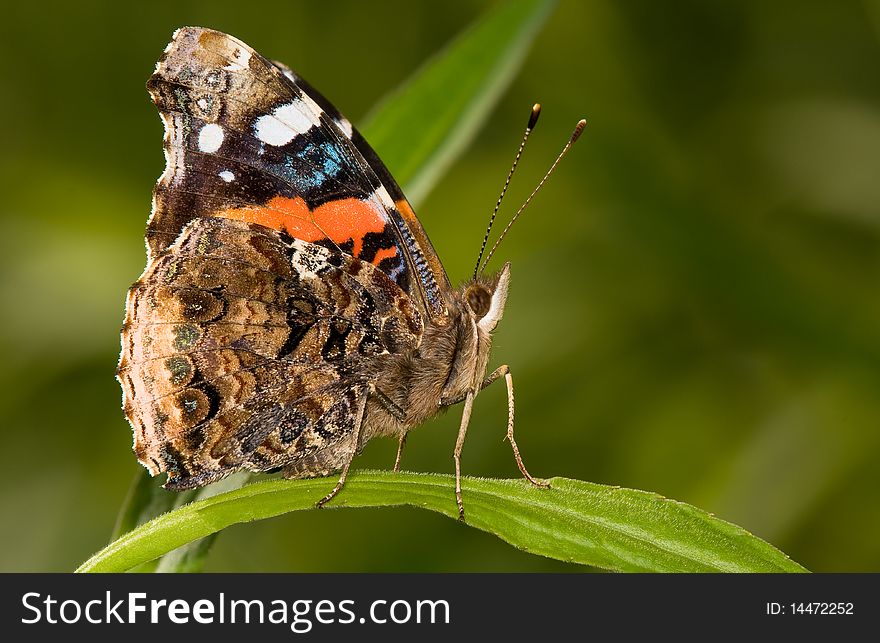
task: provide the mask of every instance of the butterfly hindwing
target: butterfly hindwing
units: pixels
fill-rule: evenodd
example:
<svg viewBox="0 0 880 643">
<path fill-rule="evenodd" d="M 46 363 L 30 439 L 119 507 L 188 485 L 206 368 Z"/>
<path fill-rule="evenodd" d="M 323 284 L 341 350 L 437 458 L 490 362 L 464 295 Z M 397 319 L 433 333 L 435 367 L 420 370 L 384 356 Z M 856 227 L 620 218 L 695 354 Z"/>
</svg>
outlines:
<svg viewBox="0 0 880 643">
<path fill-rule="evenodd" d="M 296 239 L 260 225 L 225 218 L 203 217 L 188 223 L 173 244 L 155 256 L 129 294 L 119 372 L 128 417 L 134 427 L 136 455 L 154 474 L 166 470 L 170 489 L 199 487 L 240 468 L 258 471 L 287 467 L 290 475 L 316 475 L 338 469 L 358 446 L 353 441 L 374 373 L 373 365 L 380 356 L 414 349 L 420 342 L 424 321 L 408 297 L 381 269 L 345 253 Z"/>
<path fill-rule="evenodd" d="M 270 62 L 233 37 L 207 29 L 185 28 L 178 30 L 147 85 L 165 123 L 166 170 L 157 184 L 147 238 L 151 258 L 172 244 L 188 222 L 200 217 L 221 217 L 259 223 L 302 240 L 333 247 L 378 267 L 408 294 L 417 307 L 430 316 L 445 314 L 450 283 L 425 233 L 393 178 L 360 134 L 327 100 L 283 65 Z"/>
</svg>

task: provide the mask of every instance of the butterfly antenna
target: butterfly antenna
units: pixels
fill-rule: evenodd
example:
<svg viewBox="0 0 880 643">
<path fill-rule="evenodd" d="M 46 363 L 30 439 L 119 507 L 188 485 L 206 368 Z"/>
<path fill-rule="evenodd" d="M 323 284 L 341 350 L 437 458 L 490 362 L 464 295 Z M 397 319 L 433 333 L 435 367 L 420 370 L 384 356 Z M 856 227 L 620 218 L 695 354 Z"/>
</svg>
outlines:
<svg viewBox="0 0 880 643">
<path fill-rule="evenodd" d="M 508 174 L 492 214 L 482 243 L 480 252 L 475 266 L 473 278 L 476 278 L 482 257 L 486 247 L 493 224 L 500 207 L 529 136 L 536 124 L 541 111 L 541 104 L 535 103 L 532 108 L 527 127 L 523 136 L 511 168 Z"/>
<path fill-rule="evenodd" d="M 508 232 L 516 220 L 533 199 L 568 151 L 580 136 L 586 125 L 586 119 L 581 119 L 577 124 L 571 136 L 549 169 L 534 190 L 514 215 L 509 222 L 491 249 L 482 265 L 477 272 L 479 273 L 483 271 L 497 248 Z"/>
</svg>

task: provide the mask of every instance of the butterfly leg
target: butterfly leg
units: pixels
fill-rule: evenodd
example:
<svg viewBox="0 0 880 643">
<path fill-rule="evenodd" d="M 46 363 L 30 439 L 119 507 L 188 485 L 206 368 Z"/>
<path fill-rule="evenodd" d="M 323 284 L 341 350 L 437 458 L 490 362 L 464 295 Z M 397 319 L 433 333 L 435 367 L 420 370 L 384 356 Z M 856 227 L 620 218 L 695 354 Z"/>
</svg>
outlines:
<svg viewBox="0 0 880 643">
<path fill-rule="evenodd" d="M 401 434 L 399 439 L 399 443 L 393 469 L 393 472 L 397 473 L 400 469 L 400 464 L 404 447 L 406 443 L 407 437 L 407 431 Z"/>
<path fill-rule="evenodd" d="M 480 386 L 481 391 L 490 385 L 500 377 L 508 372 L 510 368 L 506 365 L 503 365 L 494 371 L 484 380 Z M 468 394 L 453 398 L 441 398 L 440 405 L 443 406 L 453 406 L 465 400 Z"/>
<path fill-rule="evenodd" d="M 380 389 L 376 387 L 374 387 L 371 392 L 375 398 L 381 405 L 385 411 L 396 419 L 401 422 L 405 421 L 406 415 L 405 411 Z"/>
<path fill-rule="evenodd" d="M 532 476 L 528 471 L 525 466 L 513 434 L 514 420 L 514 397 L 512 379 L 508 365 L 502 365 L 487 376 L 481 385 L 480 390 L 484 389 L 502 376 L 504 376 L 507 385 L 508 399 L 508 423 L 507 432 L 504 439 L 510 442 L 518 468 L 524 477 L 532 484 L 538 487 L 546 488 L 550 487 L 549 483 L 539 481 Z M 446 406 L 456 404 L 467 398 L 455 398 L 457 399 L 442 400 L 441 405 Z"/>
<path fill-rule="evenodd" d="M 469 391 L 466 395 L 460 428 L 457 439 L 453 456 L 455 465 L 455 492 L 459 515 L 459 520 L 464 522 L 464 509 L 461 491 L 461 468 L 460 463 L 462 450 L 468 427 L 474 399 L 475 395 L 474 391 Z"/>
<path fill-rule="evenodd" d="M 492 373 L 487 380 L 486 384 L 491 383 L 490 379 L 494 375 L 495 379 L 503 373 L 506 381 L 508 397 L 508 422 L 507 433 L 504 439 L 508 440 L 512 448 L 517 465 L 521 473 L 532 485 L 543 488 L 549 488 L 549 483 L 537 480 L 529 473 L 524 464 L 518 447 L 514 437 L 514 397 L 512 377 L 506 364 Z"/>
<path fill-rule="evenodd" d="M 402 423 L 405 422 L 406 416 L 405 411 L 378 388 L 374 388 L 372 392 L 375 398 L 381 405 L 387 413 Z M 400 463 L 404 446 L 406 443 L 407 432 L 404 432 L 399 439 L 399 443 L 393 470 L 395 473 L 399 471 Z"/>
<path fill-rule="evenodd" d="M 342 470 L 339 480 L 333 489 L 324 497 L 316 503 L 316 508 L 321 508 L 338 494 L 344 486 L 349 468 L 354 458 L 357 454 L 364 420 L 367 398 L 367 390 L 364 390 L 362 394 L 355 426 L 357 427 L 353 441 L 354 441 L 353 447 L 351 453 Z"/>
</svg>

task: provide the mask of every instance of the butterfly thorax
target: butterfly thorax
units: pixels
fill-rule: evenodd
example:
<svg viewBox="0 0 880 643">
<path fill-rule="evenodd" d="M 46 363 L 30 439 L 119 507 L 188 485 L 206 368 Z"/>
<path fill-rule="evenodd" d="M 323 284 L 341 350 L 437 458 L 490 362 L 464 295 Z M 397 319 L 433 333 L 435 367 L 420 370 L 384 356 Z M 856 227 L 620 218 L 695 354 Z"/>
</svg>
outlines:
<svg viewBox="0 0 880 643">
<path fill-rule="evenodd" d="M 365 436 L 382 435 L 397 435 L 418 425 L 447 407 L 463 400 L 469 391 L 478 392 L 486 373 L 492 342 L 492 334 L 503 313 L 509 284 L 509 264 L 492 277 L 480 276 L 463 284 L 454 291 L 447 315 L 427 321 L 420 345 L 405 354 L 389 356 L 377 363 L 381 374 L 376 383 L 376 394 L 368 406 Z M 389 400 L 398 408 L 389 410 Z"/>
</svg>

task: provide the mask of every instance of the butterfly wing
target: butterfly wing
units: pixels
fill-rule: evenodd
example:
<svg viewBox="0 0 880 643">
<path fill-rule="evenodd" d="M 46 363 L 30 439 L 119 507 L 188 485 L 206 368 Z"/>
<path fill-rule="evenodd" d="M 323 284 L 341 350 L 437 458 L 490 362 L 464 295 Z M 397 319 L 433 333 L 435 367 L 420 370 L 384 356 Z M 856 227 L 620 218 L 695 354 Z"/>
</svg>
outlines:
<svg viewBox="0 0 880 643">
<path fill-rule="evenodd" d="M 124 390 L 124 408 L 134 431 L 134 452 L 151 473 L 168 472 L 168 489 L 198 488 L 239 469 L 262 471 L 288 466 L 293 476 L 323 475 L 341 467 L 359 446 L 354 442 L 377 362 L 383 356 L 416 348 L 420 341 L 424 322 L 406 294 L 378 267 L 337 250 L 291 238 L 288 234 L 254 224 L 225 218 L 203 217 L 188 223 L 173 244 L 155 256 L 129 293 L 118 377 Z"/>
<path fill-rule="evenodd" d="M 212 30 L 188 27 L 177 30 L 147 86 L 165 124 L 166 169 L 155 188 L 153 213 L 148 225 L 147 242 L 151 258 L 172 244 L 188 222 L 200 217 L 223 217 L 259 223 L 303 240 L 333 247 L 376 266 L 410 296 L 422 312 L 432 316 L 445 315 L 450 287 L 444 270 L 428 238 L 396 183 L 366 141 L 328 101 L 284 66 L 269 61 L 235 38 Z"/>
</svg>

